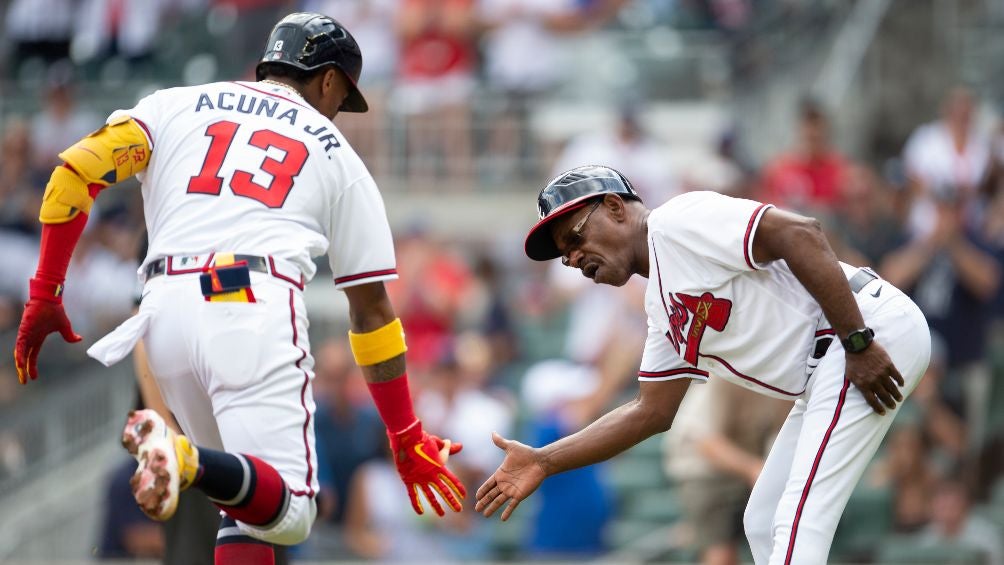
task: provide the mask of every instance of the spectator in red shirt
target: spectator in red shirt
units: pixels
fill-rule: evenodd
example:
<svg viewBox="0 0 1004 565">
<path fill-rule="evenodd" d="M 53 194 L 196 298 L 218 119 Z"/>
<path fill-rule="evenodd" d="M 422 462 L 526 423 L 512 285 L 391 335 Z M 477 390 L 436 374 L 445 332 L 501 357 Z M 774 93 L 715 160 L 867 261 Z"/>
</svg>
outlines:
<svg viewBox="0 0 1004 565">
<path fill-rule="evenodd" d="M 444 171 L 455 180 L 467 179 L 473 171 L 470 147 L 470 99 L 475 87 L 476 37 L 477 26 L 473 0 L 401 0 L 396 23 L 400 52 L 397 86 L 391 102 L 392 109 L 404 115 L 407 120 L 409 173 L 420 178 L 438 177 L 438 172 Z"/>
<path fill-rule="evenodd" d="M 843 185 L 848 176 L 850 163 L 829 144 L 829 121 L 822 108 L 814 101 L 804 101 L 799 112 L 798 135 L 796 145 L 792 150 L 777 157 L 765 167 L 763 172 L 761 200 L 795 210 L 830 211 L 840 204 L 843 192 Z"/>
</svg>

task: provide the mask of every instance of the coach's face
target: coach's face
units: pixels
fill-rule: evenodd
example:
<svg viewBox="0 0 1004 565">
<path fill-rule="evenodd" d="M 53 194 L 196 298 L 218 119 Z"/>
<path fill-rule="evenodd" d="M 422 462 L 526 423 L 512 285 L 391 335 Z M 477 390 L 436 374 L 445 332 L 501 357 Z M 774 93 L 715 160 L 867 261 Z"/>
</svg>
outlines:
<svg viewBox="0 0 1004 565">
<path fill-rule="evenodd" d="M 562 253 L 561 260 L 564 265 L 580 270 L 583 275 L 597 283 L 619 286 L 625 284 L 632 274 L 630 253 L 632 248 L 628 241 L 630 234 L 627 228 L 627 208 L 624 201 L 616 195 L 608 194 L 574 213 L 555 221 L 551 227 L 551 234 L 558 249 Z"/>
</svg>

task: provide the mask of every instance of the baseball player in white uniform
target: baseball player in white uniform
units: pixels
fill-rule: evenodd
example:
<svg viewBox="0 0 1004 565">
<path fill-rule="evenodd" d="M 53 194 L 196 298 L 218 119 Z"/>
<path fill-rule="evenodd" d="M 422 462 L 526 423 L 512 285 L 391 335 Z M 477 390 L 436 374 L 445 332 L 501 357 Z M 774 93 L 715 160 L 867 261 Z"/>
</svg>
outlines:
<svg viewBox="0 0 1004 565">
<path fill-rule="evenodd" d="M 838 262 L 816 221 L 756 202 L 709 192 L 693 192 L 676 197 L 652 211 L 645 208 L 627 179 L 611 168 L 588 166 L 570 170 L 552 180 L 538 195 L 540 221 L 531 229 L 525 244 L 526 255 L 535 260 L 558 258 L 600 284 L 623 285 L 634 273 L 649 278 L 646 299 L 649 332 L 640 367 L 638 397 L 604 416 L 578 433 L 538 449 L 496 436 L 492 439 L 506 452 L 506 460 L 478 491 L 476 509 L 489 516 L 506 504 L 503 520 L 550 475 L 604 460 L 669 427 L 690 382 L 718 378 L 775 397 L 795 400 L 751 495 L 743 521 L 756 564 L 824 564 L 839 518 L 855 485 L 889 427 L 902 399 L 915 388 L 930 359 L 930 335 L 923 315 L 907 296 L 871 272 Z"/>
<path fill-rule="evenodd" d="M 87 351 L 106 365 L 119 361 L 143 338 L 160 390 L 186 435 L 175 435 L 152 409 L 130 413 L 122 441 L 140 462 L 132 483 L 137 502 L 150 517 L 166 520 L 175 510 L 179 491 L 192 486 L 203 490 L 224 512 L 217 540 L 216 563 L 250 565 L 273 562 L 272 544 L 296 544 L 307 538 L 316 513 L 317 473 L 311 382 L 313 374 L 302 289 L 316 272 L 312 257 L 327 253 L 336 286 L 348 296 L 351 323 L 350 342 L 387 429 L 395 459 L 415 511 L 423 513 L 420 491 L 440 516 L 444 512 L 432 489 L 455 511 L 460 511 L 465 487 L 443 464 L 461 446 L 425 433 L 413 410 L 404 366 L 405 338 L 383 285 L 396 276 L 392 239 L 380 193 L 368 171 L 331 120 L 340 111 L 366 112 L 366 101 L 356 86 L 361 69 L 361 54 L 349 31 L 327 16 L 300 13 L 287 16 L 273 28 L 258 70 L 258 82 L 226 82 L 156 91 L 131 109 L 113 112 L 104 127 L 60 154 L 64 163 L 53 172 L 40 213 L 43 231 L 39 265 L 17 337 L 15 360 L 21 383 L 37 377 L 36 358 L 45 335 L 58 330 L 68 341 L 78 341 L 62 308 L 61 297 L 66 268 L 94 198 L 102 189 L 135 174 L 141 180 L 150 248 L 139 272 L 145 283 L 139 312 Z"/>
</svg>

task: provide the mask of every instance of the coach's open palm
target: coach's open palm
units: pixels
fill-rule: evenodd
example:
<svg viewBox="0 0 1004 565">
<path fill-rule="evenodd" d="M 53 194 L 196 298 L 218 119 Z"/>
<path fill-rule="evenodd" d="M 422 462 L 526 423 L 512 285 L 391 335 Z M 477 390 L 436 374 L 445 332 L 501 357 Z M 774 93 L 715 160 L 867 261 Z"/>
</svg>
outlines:
<svg viewBox="0 0 1004 565">
<path fill-rule="evenodd" d="M 445 466 L 449 456 L 457 453 L 462 449 L 462 445 L 429 434 L 423 430 L 421 422 L 417 421 L 413 425 L 400 432 L 388 434 L 391 448 L 399 475 L 406 486 L 413 508 L 420 515 L 425 513 L 419 495 L 420 489 L 438 516 L 443 516 L 445 512 L 431 489 L 435 489 L 453 510 L 459 513 L 462 509 L 461 502 L 466 497 L 466 490 L 462 482 Z"/>
<path fill-rule="evenodd" d="M 519 442 L 506 439 L 494 432 L 491 440 L 506 452 L 505 458 L 500 466 L 477 491 L 475 510 L 489 517 L 504 504 L 509 501 L 508 505 L 501 515 L 503 521 L 507 520 L 522 500 L 530 496 L 540 485 L 547 476 L 536 450 Z"/>
<path fill-rule="evenodd" d="M 846 361 L 845 374 L 849 381 L 853 383 L 876 413 L 884 415 L 887 409 L 892 410 L 896 408 L 896 403 L 904 400 L 899 388 L 904 385 L 904 380 L 885 350 L 877 341 L 873 341 L 867 349 L 858 353 L 847 353 L 845 357 Z"/>
</svg>

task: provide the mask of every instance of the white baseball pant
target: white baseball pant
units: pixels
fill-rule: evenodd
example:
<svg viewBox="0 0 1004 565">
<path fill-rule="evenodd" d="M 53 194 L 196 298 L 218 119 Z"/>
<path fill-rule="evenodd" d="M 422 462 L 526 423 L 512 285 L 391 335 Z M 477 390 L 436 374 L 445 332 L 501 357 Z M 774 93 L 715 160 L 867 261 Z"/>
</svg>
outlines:
<svg viewBox="0 0 1004 565">
<path fill-rule="evenodd" d="M 826 562 L 834 532 L 852 491 L 881 442 L 898 410 L 887 410 L 885 415 L 876 414 L 857 389 L 844 377 L 845 351 L 836 339 L 810 377 L 806 392 L 795 403 L 776 439 L 750 497 L 744 516 L 744 526 L 756 565 L 819 565 Z M 931 347 L 927 322 L 917 306 L 905 295 L 884 280 L 878 279 L 867 284 L 855 295 L 866 324 L 875 331 L 875 340 L 885 348 L 905 381 L 902 391 L 904 397 L 914 390 L 927 368 Z"/>
<path fill-rule="evenodd" d="M 148 316 L 145 339 L 150 365 L 166 402 L 186 434 L 198 446 L 255 456 L 275 467 L 291 491 L 289 507 L 284 516 L 266 528 L 236 522 L 243 533 L 268 542 L 289 545 L 306 540 L 317 512 L 314 496 L 318 488 L 313 416 L 315 408 L 311 385 L 314 364 L 307 337 L 308 322 L 300 284 L 268 273 L 250 272 L 256 303 L 206 302 L 200 290 L 199 273 L 157 276 L 146 283 L 140 314 Z M 295 268 L 276 259 L 283 272 L 299 273 Z"/>
</svg>

